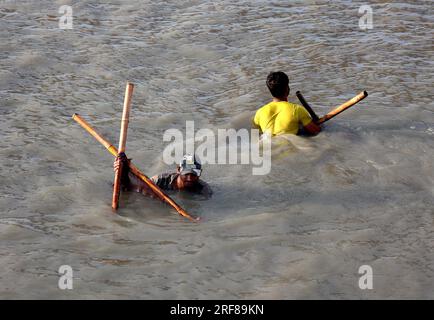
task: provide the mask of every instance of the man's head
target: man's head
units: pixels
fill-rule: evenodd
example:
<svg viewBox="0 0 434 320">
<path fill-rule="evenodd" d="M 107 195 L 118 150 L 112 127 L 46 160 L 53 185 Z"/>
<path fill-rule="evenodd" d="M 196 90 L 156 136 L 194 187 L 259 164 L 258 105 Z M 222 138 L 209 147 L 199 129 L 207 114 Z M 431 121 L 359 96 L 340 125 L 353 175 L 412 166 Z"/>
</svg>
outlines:
<svg viewBox="0 0 434 320">
<path fill-rule="evenodd" d="M 195 186 L 199 182 L 199 178 L 201 174 L 202 170 L 202 166 L 198 158 L 194 155 L 188 154 L 184 156 L 179 165 L 177 165 L 177 171 L 179 175 L 176 182 L 179 189 L 186 188 L 191 188 Z"/>
<path fill-rule="evenodd" d="M 279 71 L 277 72 L 272 72 L 268 75 L 266 83 L 267 83 L 267 86 L 271 93 L 273 97 L 278 98 L 286 101 L 289 94 L 290 89 L 289 88 L 289 79 L 287 75 L 283 72 Z"/>
</svg>

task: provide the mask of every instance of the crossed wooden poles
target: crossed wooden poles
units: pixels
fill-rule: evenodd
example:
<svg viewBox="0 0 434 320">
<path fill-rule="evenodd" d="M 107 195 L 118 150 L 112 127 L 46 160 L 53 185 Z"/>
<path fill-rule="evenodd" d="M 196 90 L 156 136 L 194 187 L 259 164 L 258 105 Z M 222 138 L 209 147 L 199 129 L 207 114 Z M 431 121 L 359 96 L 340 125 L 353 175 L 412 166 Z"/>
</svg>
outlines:
<svg viewBox="0 0 434 320">
<path fill-rule="evenodd" d="M 127 134 L 133 89 L 134 89 L 134 84 L 127 82 L 123 108 L 119 145 L 118 149 L 117 149 L 92 127 L 79 115 L 75 113 L 72 118 L 78 123 L 108 150 L 113 156 L 117 157 L 125 153 Z M 143 173 L 129 161 L 127 163 L 131 173 L 146 184 L 158 198 L 172 206 L 180 215 L 192 221 L 196 222 L 201 219 L 198 217 L 194 217 L 189 214 L 162 190 L 148 177 Z M 119 199 L 123 166 L 121 161 L 119 167 L 115 172 L 112 201 L 112 210 L 117 211 L 119 204 Z"/>
</svg>

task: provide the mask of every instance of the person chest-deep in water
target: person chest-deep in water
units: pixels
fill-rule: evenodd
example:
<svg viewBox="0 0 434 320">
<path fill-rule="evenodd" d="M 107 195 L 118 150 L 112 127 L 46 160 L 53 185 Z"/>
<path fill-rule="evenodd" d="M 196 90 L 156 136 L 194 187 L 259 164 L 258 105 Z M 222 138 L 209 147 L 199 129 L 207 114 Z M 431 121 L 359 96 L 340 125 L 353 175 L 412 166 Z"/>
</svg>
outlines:
<svg viewBox="0 0 434 320">
<path fill-rule="evenodd" d="M 198 159 L 193 155 L 185 155 L 181 161 L 177 166 L 176 171 L 164 173 L 151 177 L 151 180 L 161 189 L 167 191 L 178 191 L 184 193 L 189 193 L 202 196 L 207 199 L 211 197 L 212 191 L 209 185 L 204 181 L 199 178 L 202 172 L 202 166 Z M 122 166 L 127 169 L 122 171 L 122 186 L 123 190 L 138 192 L 149 196 L 153 196 L 153 193 L 147 185 L 128 170 L 128 166 L 128 165 Z M 119 156 L 114 163 L 114 171 L 118 168 L 120 163 L 130 161 L 124 156 Z"/>
</svg>

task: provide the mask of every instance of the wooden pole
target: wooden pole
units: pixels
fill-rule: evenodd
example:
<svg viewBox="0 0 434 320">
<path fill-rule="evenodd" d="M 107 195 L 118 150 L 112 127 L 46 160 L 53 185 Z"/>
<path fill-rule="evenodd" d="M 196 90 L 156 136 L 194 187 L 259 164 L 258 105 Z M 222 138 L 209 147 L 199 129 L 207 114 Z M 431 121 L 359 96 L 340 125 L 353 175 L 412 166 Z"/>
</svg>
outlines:
<svg viewBox="0 0 434 320">
<path fill-rule="evenodd" d="M 147 184 L 158 197 L 169 204 L 170 205 L 182 216 L 187 218 L 192 221 L 199 221 L 200 219 L 199 217 L 195 218 L 191 216 L 181 207 L 173 200 L 168 196 L 157 186 L 153 183 L 151 179 L 139 171 L 135 166 L 131 164 L 129 167 L 130 167 L 131 172 Z"/>
<path fill-rule="evenodd" d="M 196 222 L 200 220 L 200 217 L 195 218 L 190 215 L 172 199 L 166 194 L 149 178 L 130 162 L 129 167 L 132 173 L 136 175 L 139 179 L 146 183 L 156 195 L 158 197 L 163 201 L 167 203 L 173 207 L 179 214 L 187 218 L 192 221 Z M 88 132 L 109 151 L 115 158 L 118 154 L 118 150 L 100 134 L 92 127 L 79 115 L 75 113 L 72 118 L 84 128 Z"/>
<path fill-rule="evenodd" d="M 315 113 L 308 103 L 306 101 L 300 91 L 298 91 L 297 90 L 296 95 L 303 106 L 308 112 L 311 116 L 313 121 L 314 121 L 316 124 L 319 119 L 319 118 Z"/>
<path fill-rule="evenodd" d="M 365 90 L 354 97 L 331 111 L 318 120 L 317 124 L 321 124 L 331 119 L 340 113 L 351 107 L 368 96 L 368 94 Z"/>
<path fill-rule="evenodd" d="M 129 121 L 129 117 L 131 106 L 131 102 L 134 86 L 132 83 L 128 82 L 126 87 L 121 124 L 118 152 L 118 157 L 121 153 L 125 153 L 128 127 Z M 122 163 L 120 163 L 118 168 L 115 173 L 112 201 L 112 209 L 117 211 L 119 204 L 119 198 L 121 185 L 122 169 Z"/>
<path fill-rule="evenodd" d="M 115 147 L 106 140 L 93 128 L 78 114 L 74 113 L 72 117 L 73 119 L 74 120 L 78 123 L 89 133 L 99 142 L 114 156 L 116 157 L 118 153 L 117 148 Z"/>
</svg>

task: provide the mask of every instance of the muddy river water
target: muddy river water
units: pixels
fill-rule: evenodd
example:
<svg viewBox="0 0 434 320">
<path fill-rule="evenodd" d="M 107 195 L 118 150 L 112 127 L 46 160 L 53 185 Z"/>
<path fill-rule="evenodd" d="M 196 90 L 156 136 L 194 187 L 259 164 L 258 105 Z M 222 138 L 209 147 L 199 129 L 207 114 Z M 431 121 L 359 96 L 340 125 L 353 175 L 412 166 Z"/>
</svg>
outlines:
<svg viewBox="0 0 434 320">
<path fill-rule="evenodd" d="M 431 1 L 214 1 L 14 1 L 0 0 L 0 299 L 24 298 L 71 299 L 85 298 L 146 299 L 310 299 L 434 298 L 434 194 L 433 13 Z M 290 136 L 273 140 L 271 171 L 265 175 L 252 175 L 252 164 L 205 164 L 202 177 L 215 192 L 209 200 L 171 192 L 172 197 L 190 212 L 203 218 L 201 223 L 192 223 L 178 216 L 170 207 L 136 193 L 122 193 L 119 214 L 113 215 L 110 208 L 114 158 L 70 117 L 77 111 L 114 144 L 118 141 L 123 98 L 127 79 L 135 84 L 126 153 L 145 174 L 152 175 L 174 168 L 163 161 L 164 134 L 168 128 L 185 131 L 186 121 L 194 121 L 195 129 L 249 128 L 253 112 L 271 99 L 264 82 L 269 71 L 284 70 L 290 77 L 290 101 L 297 102 L 295 91 L 300 90 L 320 116 L 364 89 L 370 93 L 364 101 L 324 125 L 323 132 L 313 138 Z M 59 269 L 64 264 L 73 269 L 73 290 L 59 290 Z M 359 268 L 363 264 L 372 267 L 373 290 L 359 288 Z M 372 29 L 361 29 L 359 8 L 368 3 L 372 8 Z M 59 29 L 60 6 L 71 5 L 72 29 Z"/>
</svg>

